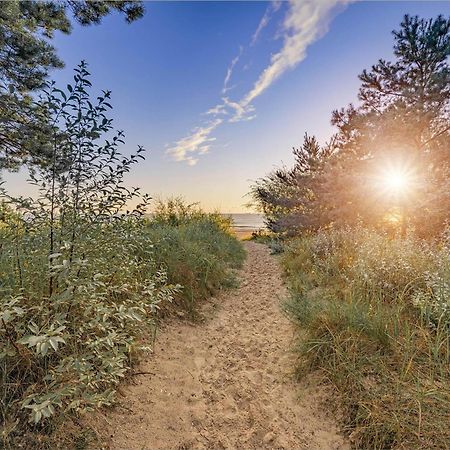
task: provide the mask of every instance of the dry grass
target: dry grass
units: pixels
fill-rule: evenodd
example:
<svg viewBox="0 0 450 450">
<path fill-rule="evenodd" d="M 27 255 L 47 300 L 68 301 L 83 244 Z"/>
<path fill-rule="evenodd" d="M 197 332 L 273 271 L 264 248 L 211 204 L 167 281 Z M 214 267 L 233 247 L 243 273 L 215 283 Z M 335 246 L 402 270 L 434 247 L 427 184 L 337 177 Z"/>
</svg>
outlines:
<svg viewBox="0 0 450 450">
<path fill-rule="evenodd" d="M 283 261 L 290 287 L 291 296 L 285 307 L 306 338 L 299 341 L 299 371 L 319 369 L 335 387 L 346 414 L 346 427 L 356 448 L 385 449 L 395 448 L 410 449 L 448 448 L 450 440 L 448 421 L 450 415 L 449 322 L 448 285 L 450 272 L 449 265 L 449 249 L 446 243 L 427 245 L 411 240 L 395 240 L 362 230 L 349 230 L 320 233 L 312 237 L 296 240 L 289 245 Z"/>
</svg>

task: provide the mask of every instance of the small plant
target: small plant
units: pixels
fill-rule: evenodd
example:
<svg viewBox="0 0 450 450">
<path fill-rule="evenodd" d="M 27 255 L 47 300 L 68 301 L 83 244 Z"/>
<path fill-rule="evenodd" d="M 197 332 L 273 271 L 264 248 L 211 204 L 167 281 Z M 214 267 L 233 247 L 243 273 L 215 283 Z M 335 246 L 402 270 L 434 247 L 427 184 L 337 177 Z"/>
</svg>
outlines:
<svg viewBox="0 0 450 450">
<path fill-rule="evenodd" d="M 260 243 L 268 245 L 271 250 L 272 254 L 278 254 L 283 253 L 284 249 L 284 243 L 283 245 L 284 240 L 281 236 L 275 233 L 265 230 L 261 229 L 253 232 L 252 233 L 250 240 Z"/>
</svg>

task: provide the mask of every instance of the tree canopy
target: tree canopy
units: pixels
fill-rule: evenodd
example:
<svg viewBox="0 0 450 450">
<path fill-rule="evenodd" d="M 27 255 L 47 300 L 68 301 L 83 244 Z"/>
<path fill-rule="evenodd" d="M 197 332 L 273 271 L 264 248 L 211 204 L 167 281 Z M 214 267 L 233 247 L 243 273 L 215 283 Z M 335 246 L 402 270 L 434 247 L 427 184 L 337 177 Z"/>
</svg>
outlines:
<svg viewBox="0 0 450 450">
<path fill-rule="evenodd" d="M 362 222 L 379 227 L 396 208 L 401 208 L 403 215 L 419 234 L 428 235 L 440 231 L 449 218 L 450 204 L 450 69 L 448 62 L 450 51 L 450 20 L 441 16 L 428 20 L 406 15 L 398 31 L 393 31 L 395 61 L 380 60 L 369 70 L 364 70 L 359 77 L 361 84 L 358 94 L 359 104 L 332 112 L 332 124 L 337 127 L 337 131 L 323 153 L 315 151 L 321 161 L 306 175 L 292 177 L 292 172 L 298 172 L 298 161 L 292 170 L 282 169 L 257 182 L 253 189 L 254 199 L 264 211 L 270 210 L 269 225 L 274 231 L 287 231 L 285 224 L 288 217 L 296 216 L 295 225 L 301 231 L 334 225 Z M 409 192 L 401 197 L 376 186 L 378 179 L 391 170 L 403 171 L 409 179 Z M 272 194 L 276 191 L 284 193 L 275 200 Z M 273 209 L 278 204 L 289 205 L 282 209 Z M 311 138 L 304 143 L 310 146 Z M 309 206 L 299 208 L 306 202 Z"/>
<path fill-rule="evenodd" d="M 45 154 L 45 141 L 46 131 L 45 116 L 33 101 L 33 93 L 41 88 L 50 70 L 63 67 L 63 63 L 57 55 L 51 41 L 56 31 L 68 34 L 72 28 L 70 17 L 81 25 L 99 24 L 103 17 L 115 10 L 124 14 L 127 22 L 131 22 L 143 16 L 143 7 L 141 1 L 91 1 L 87 0 L 45 1 L 29 1 L 9 0 L 1 2 L 0 11 L 0 167 L 14 168 L 26 160 L 32 160 Z"/>
</svg>

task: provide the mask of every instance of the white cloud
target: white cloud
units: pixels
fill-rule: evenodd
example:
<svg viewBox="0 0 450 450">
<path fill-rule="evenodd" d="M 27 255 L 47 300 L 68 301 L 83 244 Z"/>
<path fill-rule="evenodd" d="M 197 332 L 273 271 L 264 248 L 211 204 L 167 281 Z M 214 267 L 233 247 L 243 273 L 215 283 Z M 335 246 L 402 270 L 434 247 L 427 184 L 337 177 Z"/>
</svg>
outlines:
<svg viewBox="0 0 450 450">
<path fill-rule="evenodd" d="M 281 5 L 281 1 L 273 1 L 267 8 L 261 20 L 260 21 L 258 26 L 252 37 L 250 45 L 251 46 L 255 45 L 263 29 L 267 26 L 271 19 L 274 13 L 277 12 Z"/>
<path fill-rule="evenodd" d="M 191 134 L 176 142 L 173 147 L 172 147 L 167 150 L 167 154 L 171 155 L 175 161 L 185 161 L 188 165 L 192 166 L 196 164 L 198 160 L 194 155 L 202 155 L 207 153 L 210 147 L 210 143 L 215 141 L 217 139 L 209 135 L 222 123 L 223 119 L 217 119 L 204 126 L 194 129 Z"/>
<path fill-rule="evenodd" d="M 234 115 L 232 117 L 229 121 L 234 122 L 245 120 L 251 120 L 257 116 L 255 115 L 251 115 L 255 110 L 254 106 L 249 104 L 244 106 L 237 102 L 230 101 L 227 97 L 223 97 L 224 106 L 225 106 L 233 110 Z"/>
<path fill-rule="evenodd" d="M 209 109 L 205 114 L 208 115 L 213 115 L 215 116 L 223 114 L 225 115 L 229 113 L 228 112 L 225 104 L 219 104 Z"/>
<path fill-rule="evenodd" d="M 224 119 L 217 116 L 231 115 L 228 121 L 233 122 L 248 121 L 255 117 L 255 108 L 251 103 L 288 70 L 292 69 L 305 59 L 307 47 L 325 34 L 337 6 L 346 4 L 354 0 L 290 0 L 289 8 L 283 23 L 281 34 L 283 38 L 283 44 L 281 50 L 272 56 L 269 64 L 262 72 L 248 93 L 239 101 L 233 101 L 226 97 L 222 98 L 222 102 L 208 110 L 205 114 L 212 115 L 215 119 L 201 127 L 194 129 L 191 134 L 176 142 L 167 152 L 176 161 L 185 161 L 190 167 L 197 163 L 199 155 L 207 153 L 216 138 L 210 136 L 213 131 L 223 123 Z M 281 3 L 276 1 L 267 9 L 252 38 L 252 45 L 257 40 L 260 33 L 267 25 L 273 13 L 279 9 Z M 239 53 L 232 61 L 226 72 L 222 94 L 226 93 L 230 89 L 228 85 L 236 65 L 242 56 L 243 50 L 241 45 Z"/>
<path fill-rule="evenodd" d="M 344 4 L 348 1 L 330 0 L 291 0 L 290 7 L 283 24 L 284 38 L 282 49 L 277 53 L 272 56 L 269 66 L 265 68 L 255 83 L 253 87 L 243 98 L 239 103 L 242 108 L 248 108 L 251 102 L 260 95 L 275 81 L 284 73 L 288 70 L 293 68 L 305 59 L 308 46 L 321 37 L 327 30 L 334 8 L 339 4 Z M 238 112 L 230 121 L 239 121 L 241 118 Z"/>
<path fill-rule="evenodd" d="M 233 116 L 230 120 L 230 122 L 236 122 L 242 120 L 250 120 L 257 116 L 255 115 L 251 115 L 255 110 L 254 106 L 249 104 L 245 106 L 241 105 L 239 102 L 235 102 L 231 101 L 228 97 L 223 97 L 221 103 L 209 109 L 205 114 L 208 115 L 218 116 L 222 115 L 223 116 L 232 114 Z"/>
<path fill-rule="evenodd" d="M 228 86 L 230 80 L 235 66 L 238 62 L 242 55 L 243 51 L 243 46 L 240 46 L 238 55 L 232 60 L 230 65 L 227 69 L 226 75 L 224 81 L 222 92 L 222 94 L 225 94 L 230 88 Z"/>
</svg>

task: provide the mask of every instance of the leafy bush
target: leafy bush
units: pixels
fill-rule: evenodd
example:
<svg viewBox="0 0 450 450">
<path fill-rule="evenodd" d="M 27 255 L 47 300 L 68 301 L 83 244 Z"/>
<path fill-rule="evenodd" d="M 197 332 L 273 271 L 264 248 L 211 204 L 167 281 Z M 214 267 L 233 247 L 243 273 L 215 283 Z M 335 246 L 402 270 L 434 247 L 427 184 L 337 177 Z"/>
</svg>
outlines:
<svg viewBox="0 0 450 450">
<path fill-rule="evenodd" d="M 177 288 L 168 284 L 166 272 L 159 269 L 152 253 L 152 244 L 140 221 L 128 220 L 110 224 L 92 225 L 89 232 L 79 244 L 79 250 L 86 257 L 70 259 L 70 245 L 64 244 L 51 257 L 55 287 L 51 297 L 44 294 L 48 284 L 48 262 L 45 257 L 47 230 L 28 230 L 16 241 L 7 238 L 11 228 L 3 226 L 0 232 L 3 244 L 0 256 L 1 287 L 0 332 L 0 361 L 2 376 L 1 391 L 2 403 L 0 408 L 3 426 L 9 432 L 3 436 L 5 445 L 25 429 L 37 431 L 46 425 L 44 419 L 70 411 L 82 412 L 97 406 L 111 404 L 114 399 L 115 388 L 130 365 L 132 353 L 147 347 L 139 339 L 154 332 L 154 313 L 161 303 L 171 301 Z M 27 417 L 34 425 L 25 426 Z"/>
<path fill-rule="evenodd" d="M 232 282 L 232 267 L 238 267 L 244 256 L 241 245 L 228 231 L 229 224 L 217 214 L 206 214 L 179 201 L 161 205 L 151 221 L 142 217 L 150 198 L 140 194 L 138 188 L 125 188 L 123 177 L 142 156 L 143 148 L 127 158 L 118 151 L 123 139 L 123 132 L 114 133 L 108 116 L 110 92 L 104 92 L 93 103 L 88 93 L 90 82 L 86 66 L 83 62 L 75 71 L 74 82 L 65 93 L 49 83 L 40 104 L 53 125 L 49 139 L 52 157 L 31 171 L 31 182 L 37 186 L 39 194 L 35 199 L 13 198 L 0 189 L 3 199 L 0 205 L 0 362 L 1 372 L 0 397 L 1 445 L 7 448 L 55 448 L 52 432 L 70 417 L 113 402 L 117 387 L 139 350 L 148 349 L 149 338 L 154 336 L 158 309 L 165 308 L 176 298 L 193 313 L 199 300 Z M 138 204 L 133 211 L 123 212 L 130 200 Z"/>
<path fill-rule="evenodd" d="M 154 260 L 151 242 L 144 232 L 143 222 L 140 217 L 148 201 L 148 196 L 140 196 L 138 189 L 123 186 L 123 177 L 141 157 L 142 148 L 128 158 L 120 154 L 119 147 L 123 142 L 123 132 L 114 133 L 111 120 L 105 114 L 111 107 L 108 101 L 111 93 L 105 91 L 92 102 L 88 90 L 91 85 L 86 65 L 82 62 L 75 71 L 74 83 L 64 92 L 49 82 L 38 102 L 47 122 L 52 125 L 45 144 L 51 149 L 49 158 L 43 158 L 40 165 L 30 168 L 30 182 L 38 187 L 38 198 L 13 198 L 3 191 L 0 233 L 0 340 L 2 444 L 13 447 L 21 446 L 38 447 L 42 436 L 26 437 L 29 431 L 48 431 L 66 411 L 80 412 L 113 402 L 115 388 L 129 366 L 132 353 L 141 347 L 140 339 L 154 327 L 154 312 L 159 303 L 172 300 L 176 287 L 167 283 L 167 275 Z M 136 209 L 127 215 L 120 213 L 131 199 L 138 202 Z"/>
<path fill-rule="evenodd" d="M 362 229 L 345 229 L 318 233 L 313 236 L 293 240 L 287 248 L 283 261 L 291 294 L 285 308 L 303 332 L 299 345 L 299 370 L 321 370 L 334 385 L 346 409 L 346 419 L 351 438 L 357 448 L 445 448 L 449 441 L 448 420 L 450 412 L 449 366 L 450 350 L 450 323 L 448 287 L 450 276 L 450 248 L 447 242 L 428 244 L 411 239 L 394 239 Z"/>
<path fill-rule="evenodd" d="M 186 221 L 177 226 L 135 218 L 89 226 L 89 231 L 78 244 L 78 251 L 85 257 L 70 259 L 70 245 L 64 244 L 51 256 L 55 290 L 50 298 L 46 293 L 48 286 L 48 260 L 46 256 L 47 230 L 35 229 L 29 224 L 17 234 L 18 217 L 9 213 L 10 218 L 4 218 L 0 227 L 0 280 L 1 307 L 0 312 L 0 363 L 2 370 L 1 396 L 2 402 L 0 410 L 4 429 L 9 431 L 4 437 L 4 444 L 18 445 L 18 434 L 26 430 L 42 431 L 67 412 L 81 412 L 114 402 L 116 387 L 132 363 L 132 356 L 140 350 L 148 349 L 148 339 L 155 331 L 156 310 L 180 306 L 194 316 L 201 301 L 219 289 L 231 286 L 235 280 L 232 268 L 239 268 L 244 256 L 241 244 L 217 224 L 215 216 L 203 215 L 196 220 Z"/>
</svg>

